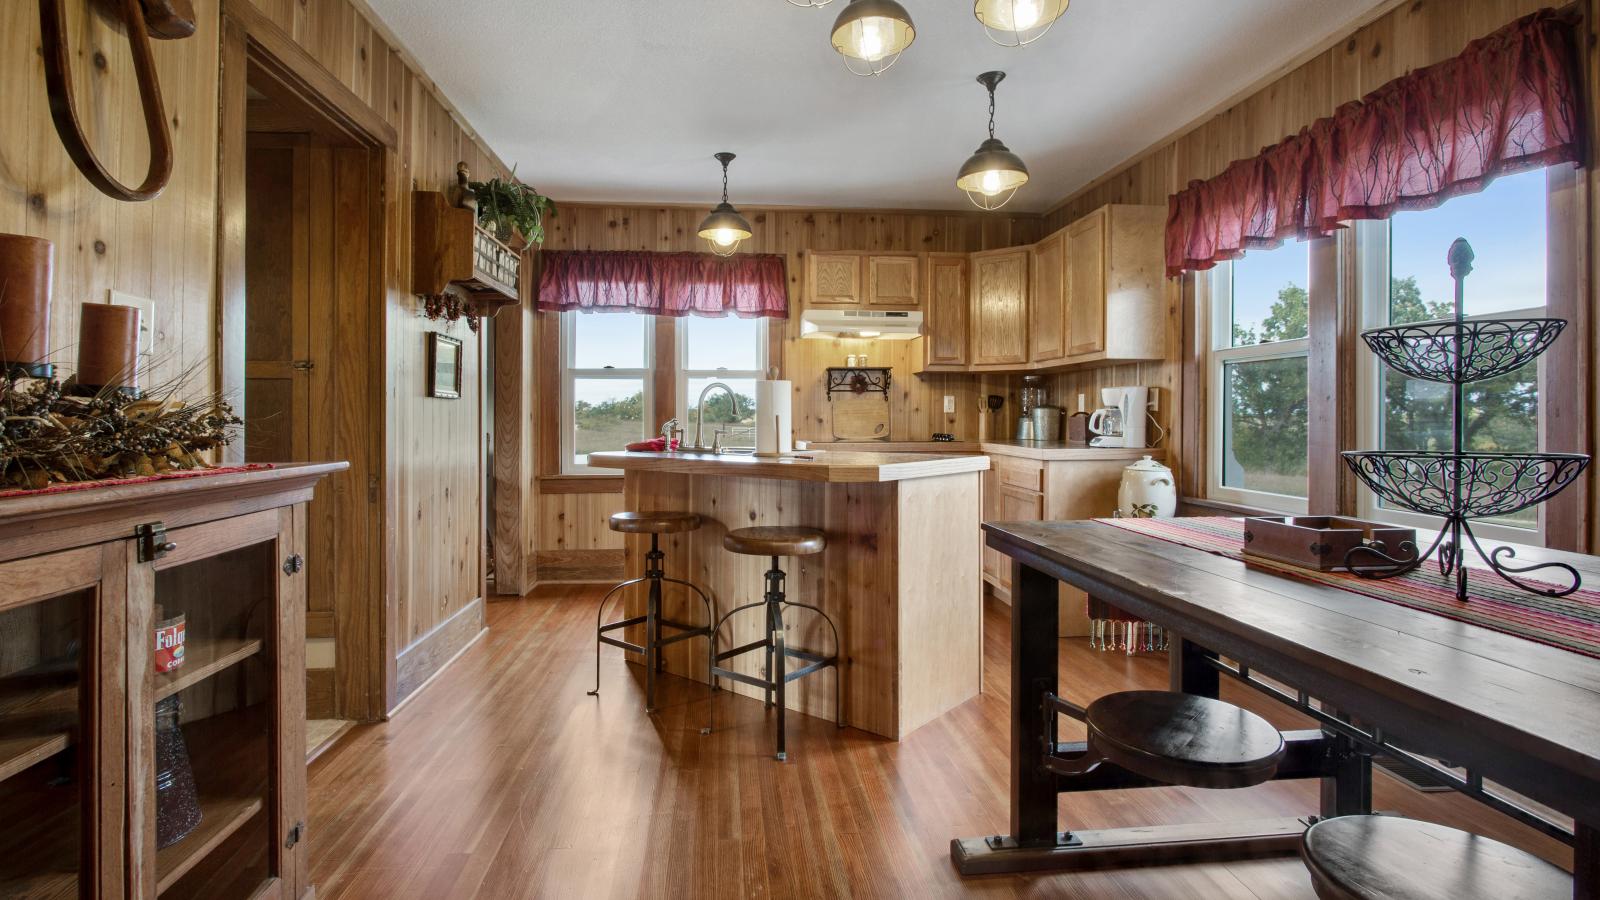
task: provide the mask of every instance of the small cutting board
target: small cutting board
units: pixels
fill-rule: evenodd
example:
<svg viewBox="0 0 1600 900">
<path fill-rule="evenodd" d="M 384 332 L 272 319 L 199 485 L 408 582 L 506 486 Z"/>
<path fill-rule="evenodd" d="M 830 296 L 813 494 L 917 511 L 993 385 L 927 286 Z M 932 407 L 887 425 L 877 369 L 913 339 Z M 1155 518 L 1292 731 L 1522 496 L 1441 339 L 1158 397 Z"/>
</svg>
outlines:
<svg viewBox="0 0 1600 900">
<path fill-rule="evenodd" d="M 837 441 L 888 441 L 890 437 L 889 405 L 881 393 L 875 392 L 856 394 L 840 392 L 833 395 L 829 402 L 832 416 L 832 438 Z"/>
</svg>

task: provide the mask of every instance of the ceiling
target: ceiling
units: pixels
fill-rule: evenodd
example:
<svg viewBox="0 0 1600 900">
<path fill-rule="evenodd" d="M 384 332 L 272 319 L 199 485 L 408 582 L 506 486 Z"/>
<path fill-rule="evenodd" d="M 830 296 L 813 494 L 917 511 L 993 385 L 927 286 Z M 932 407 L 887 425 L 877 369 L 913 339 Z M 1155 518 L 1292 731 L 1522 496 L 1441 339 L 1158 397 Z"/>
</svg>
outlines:
<svg viewBox="0 0 1600 900">
<path fill-rule="evenodd" d="M 850 75 L 828 42 L 831 23 L 847 0 L 817 10 L 797 7 L 781 0 L 385 0 L 366 0 L 491 147 L 527 181 L 558 200 L 711 204 L 721 187 L 714 151 L 734 151 L 730 197 L 736 205 L 953 209 L 967 204 L 953 182 L 957 168 L 986 135 L 987 97 L 974 77 L 988 68 L 1009 73 L 997 94 L 997 135 L 1028 163 L 1033 178 L 1007 209 L 1043 212 L 1087 183 L 1338 32 L 1384 0 L 1077 0 L 1042 40 L 1022 49 L 1001 48 L 987 40 L 967 0 L 902 0 L 917 25 L 917 39 L 895 67 L 875 79 Z"/>
</svg>

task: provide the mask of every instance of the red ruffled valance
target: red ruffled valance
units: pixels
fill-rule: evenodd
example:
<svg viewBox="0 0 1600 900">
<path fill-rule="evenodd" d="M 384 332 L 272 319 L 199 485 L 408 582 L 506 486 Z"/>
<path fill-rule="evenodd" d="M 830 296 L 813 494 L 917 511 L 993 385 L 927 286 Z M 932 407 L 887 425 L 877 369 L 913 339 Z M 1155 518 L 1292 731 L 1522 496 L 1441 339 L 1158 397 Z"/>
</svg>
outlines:
<svg viewBox="0 0 1600 900">
<path fill-rule="evenodd" d="M 1223 173 L 1207 181 L 1195 181 L 1170 199 L 1166 238 L 1166 263 L 1169 277 L 1240 257 L 1246 250 L 1275 247 L 1288 237 L 1303 239 L 1331 234 L 1341 220 L 1388 218 L 1396 211 L 1431 208 L 1454 196 L 1479 191 L 1495 176 L 1582 159 L 1582 104 L 1573 16 L 1547 9 L 1529 15 L 1469 45 L 1461 55 L 1394 80 L 1254 157 L 1232 163 Z"/>
<path fill-rule="evenodd" d="M 537 307 L 542 311 L 631 311 L 663 316 L 723 316 L 787 318 L 788 303 L 786 261 L 782 255 L 740 254 L 725 258 L 707 253 L 663 253 L 639 251 L 542 251 Z"/>
</svg>

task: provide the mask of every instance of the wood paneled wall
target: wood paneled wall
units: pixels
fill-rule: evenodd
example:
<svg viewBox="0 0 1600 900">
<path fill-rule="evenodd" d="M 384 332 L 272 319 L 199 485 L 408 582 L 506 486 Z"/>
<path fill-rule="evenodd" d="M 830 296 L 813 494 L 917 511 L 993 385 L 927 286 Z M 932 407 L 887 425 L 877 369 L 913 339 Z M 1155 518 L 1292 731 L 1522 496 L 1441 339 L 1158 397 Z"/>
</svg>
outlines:
<svg viewBox="0 0 1600 900">
<path fill-rule="evenodd" d="M 51 124 L 44 85 L 36 3 L 0 3 L 0 106 L 7 124 L 0 136 L 0 231 L 43 236 L 57 245 L 52 341 L 70 371 L 80 302 L 106 302 L 108 288 L 155 300 L 155 381 L 190 372 L 194 392 L 211 391 L 223 382 L 218 367 L 217 222 L 219 59 L 223 6 L 247 5 L 275 25 L 396 130 L 385 208 L 388 310 L 371 344 L 387 363 L 385 457 L 382 475 L 369 484 L 349 486 L 384 508 L 384 559 L 370 562 L 384 580 L 386 610 L 372 639 L 404 673 L 408 653 L 429 638 L 481 630 L 482 456 L 480 409 L 481 339 L 457 324 L 453 331 L 465 340 L 465 396 L 457 402 L 425 398 L 423 334 L 439 326 L 419 317 L 420 306 L 409 292 L 410 255 L 409 192 L 413 187 L 439 190 L 452 183 L 456 161 L 465 159 L 479 176 L 506 168 L 457 118 L 434 86 L 351 0 L 196 0 L 197 34 L 185 40 L 156 42 L 154 53 L 174 140 L 176 164 L 171 184 L 158 199 L 143 203 L 118 203 L 98 193 L 71 165 Z M 127 178 L 143 172 L 147 156 L 138 97 L 126 38 L 84 3 L 67 3 L 77 104 L 93 144 L 114 171 Z M 477 618 L 472 627 L 441 628 L 462 614 Z M 429 674 L 425 665 L 402 680 L 415 685 Z M 403 699 L 392 677 L 386 707 Z M 418 660 L 440 659 L 432 649 Z"/>
<path fill-rule="evenodd" d="M 899 212 L 745 208 L 754 235 L 741 249 L 747 252 L 784 254 L 787 259 L 791 316 L 782 326 L 781 360 L 771 360 L 795 386 L 795 429 L 799 439 L 824 440 L 831 436 L 831 421 L 823 387 L 827 365 L 842 365 L 846 354 L 868 353 L 874 365 L 891 366 L 894 378 L 890 402 L 891 433 L 896 440 L 925 440 L 932 431 L 949 431 L 964 439 L 977 439 L 982 385 L 978 377 L 965 375 L 914 375 L 921 367 L 922 341 L 800 340 L 799 324 L 806 252 L 831 250 L 964 252 L 1030 243 L 1039 236 L 1037 215 L 1007 216 L 960 212 Z M 547 230 L 546 249 L 686 251 L 705 249 L 696 232 L 706 210 L 696 207 L 563 204 Z M 621 506 L 620 492 L 589 493 L 543 493 L 533 500 L 537 579 L 609 577 L 614 569 L 597 570 L 596 564 L 617 559 L 623 542 L 607 528 L 606 517 Z M 555 373 L 554 360 L 544 359 L 537 370 L 546 381 Z M 556 317 L 539 313 L 537 328 L 554 330 Z M 942 413 L 944 395 L 957 397 L 955 414 Z M 540 397 L 556 397 L 554 386 L 538 387 Z M 556 437 L 535 435 L 536 447 Z M 541 346 L 554 346 L 547 336 Z"/>
<path fill-rule="evenodd" d="M 1458 55 L 1468 42 L 1491 32 L 1521 16 L 1552 4 L 1546 0 L 1409 0 L 1331 43 L 1327 48 L 1289 70 L 1272 77 L 1205 120 L 1165 140 L 1076 193 L 1045 215 L 1043 229 L 1048 233 L 1107 203 L 1167 203 L 1168 197 L 1194 180 L 1215 176 L 1234 160 L 1249 157 L 1349 102 L 1410 71 Z M 1167 361 L 1063 373 L 1052 380 L 1058 402 L 1070 406 L 1080 390 L 1094 406 L 1099 387 L 1117 384 L 1145 384 L 1166 388 L 1161 402 L 1170 417 L 1163 424 L 1180 423 L 1170 438 L 1170 461 L 1181 459 L 1183 442 L 1202 439 L 1198 428 L 1181 426 L 1184 405 L 1199 402 L 1195 390 L 1186 398 L 1181 376 L 1180 280 L 1168 280 L 1170 320 Z M 1595 24 L 1600 0 L 1581 0 L 1587 11 L 1591 128 L 1600 130 L 1600 117 L 1594 114 L 1596 66 Z M 1588 186 L 1589 223 L 1596 221 L 1597 184 Z M 1600 289 L 1588 264 L 1586 289 L 1592 303 Z M 1590 519 L 1600 520 L 1600 506 Z"/>
</svg>

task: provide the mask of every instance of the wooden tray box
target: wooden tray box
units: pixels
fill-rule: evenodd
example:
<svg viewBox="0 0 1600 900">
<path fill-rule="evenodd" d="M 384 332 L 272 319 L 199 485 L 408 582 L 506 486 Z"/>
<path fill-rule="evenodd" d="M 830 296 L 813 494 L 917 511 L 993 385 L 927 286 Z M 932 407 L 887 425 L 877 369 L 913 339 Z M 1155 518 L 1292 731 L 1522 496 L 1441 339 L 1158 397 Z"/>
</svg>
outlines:
<svg viewBox="0 0 1600 900">
<path fill-rule="evenodd" d="M 1246 557 L 1257 557 L 1321 571 L 1343 570 L 1346 553 L 1354 547 L 1367 542 L 1381 543 L 1380 549 L 1395 558 L 1414 559 L 1416 530 L 1349 518 L 1321 516 L 1246 517 L 1243 551 Z M 1402 557 L 1399 548 L 1407 540 L 1414 545 L 1409 555 Z"/>
</svg>

